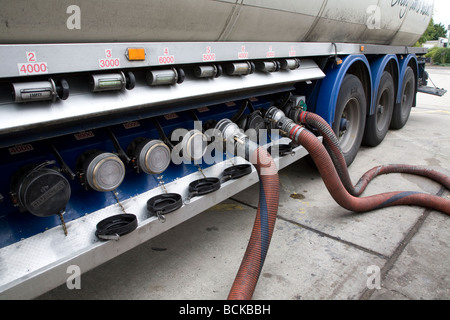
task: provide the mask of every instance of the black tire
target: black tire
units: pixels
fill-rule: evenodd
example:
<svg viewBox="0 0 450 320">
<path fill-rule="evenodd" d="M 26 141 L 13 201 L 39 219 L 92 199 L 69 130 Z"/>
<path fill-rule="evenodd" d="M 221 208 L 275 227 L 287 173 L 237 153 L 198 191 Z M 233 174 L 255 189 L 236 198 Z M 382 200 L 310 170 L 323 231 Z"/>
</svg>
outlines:
<svg viewBox="0 0 450 320">
<path fill-rule="evenodd" d="M 384 139 L 390 127 L 394 107 L 395 101 L 395 88 L 393 79 L 390 73 L 385 70 L 380 80 L 380 84 L 375 106 L 375 113 L 367 118 L 366 126 L 363 140 L 363 144 L 369 146 L 374 147 L 380 144 Z"/>
<path fill-rule="evenodd" d="M 401 90 L 401 102 L 394 107 L 390 128 L 396 130 L 403 128 L 406 124 L 409 118 L 414 101 L 415 95 L 415 77 L 414 72 L 411 67 L 407 67 L 403 80 L 403 84 Z"/>
<path fill-rule="evenodd" d="M 339 93 L 335 113 L 335 119 L 332 127 L 340 142 L 340 146 L 348 167 L 353 162 L 358 152 L 361 145 L 364 133 L 367 108 L 367 104 L 365 92 L 362 84 L 358 77 L 348 74 L 344 78 Z"/>
</svg>

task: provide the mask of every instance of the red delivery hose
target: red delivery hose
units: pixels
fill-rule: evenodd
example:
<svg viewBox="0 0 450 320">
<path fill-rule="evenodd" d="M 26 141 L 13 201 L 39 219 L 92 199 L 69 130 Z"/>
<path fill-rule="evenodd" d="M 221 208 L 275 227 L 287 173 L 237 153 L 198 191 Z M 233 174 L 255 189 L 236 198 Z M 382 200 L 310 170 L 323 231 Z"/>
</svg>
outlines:
<svg viewBox="0 0 450 320">
<path fill-rule="evenodd" d="M 347 209 L 356 212 L 365 212 L 397 205 L 412 205 L 419 206 L 439 211 L 450 215 L 450 201 L 440 197 L 428 194 L 413 192 L 390 192 L 362 198 L 355 197 L 348 193 L 340 179 L 331 159 L 327 151 L 314 134 L 299 125 L 294 125 L 289 132 L 289 137 L 293 140 L 300 144 L 309 152 L 315 163 L 319 171 L 328 190 L 333 198 L 338 204 Z"/>
<path fill-rule="evenodd" d="M 260 188 L 258 208 L 251 235 L 248 245 L 239 269 L 229 294 L 228 299 L 233 300 L 251 300 L 266 257 L 271 240 L 275 224 L 278 211 L 279 195 L 279 179 L 277 166 L 268 151 L 249 139 L 239 128 L 236 124 L 227 119 L 223 119 L 216 124 L 216 128 L 221 134 L 222 139 L 217 139 L 223 142 L 227 151 L 236 155 L 241 156 L 251 162 L 256 168 L 260 181 Z"/>
<path fill-rule="evenodd" d="M 450 190 L 450 177 L 439 172 L 425 167 L 399 164 L 394 164 L 379 166 L 367 171 L 360 179 L 356 185 L 353 184 L 349 175 L 346 163 L 340 148 L 338 140 L 334 132 L 327 122 L 323 118 L 316 114 L 300 110 L 297 110 L 289 114 L 296 123 L 307 124 L 317 129 L 322 135 L 329 150 L 330 157 L 345 188 L 352 196 L 359 196 L 363 193 L 370 182 L 379 175 L 394 173 L 404 173 L 416 175 L 429 178 L 441 184 L 445 187 Z"/>
<path fill-rule="evenodd" d="M 392 206 L 405 205 L 415 205 L 443 212 L 450 215 L 450 201 L 437 196 L 416 192 L 391 192 L 360 198 L 352 195 L 346 190 L 327 150 L 314 134 L 290 120 L 279 110 L 275 108 L 270 108 L 266 115 L 269 120 L 285 132 L 289 132 L 289 138 L 301 145 L 307 150 L 313 159 L 320 173 L 329 192 L 337 203 L 348 210 L 356 212 L 365 212 Z M 234 282 L 227 299 L 251 300 L 266 257 L 273 232 L 277 214 L 279 198 L 279 180 L 277 168 L 269 153 L 259 146 L 252 154 L 250 158 L 255 165 L 260 179 L 260 195 L 257 213 L 250 240 Z M 360 180 L 363 190 L 373 178 L 380 174 L 388 172 L 390 168 L 383 170 L 386 166 L 381 166 L 367 172 Z M 415 171 L 406 165 L 405 171 L 409 173 Z M 248 152 L 249 148 L 246 144 L 245 158 L 249 159 Z M 225 125 L 223 132 L 230 128 Z M 233 136 L 230 129 L 228 137 Z M 448 183 L 448 180 L 444 179 L 443 184 Z"/>
<path fill-rule="evenodd" d="M 279 183 L 278 170 L 271 156 L 266 149 L 259 147 L 253 154 L 254 161 L 250 161 L 254 164 L 259 176 L 260 182 L 259 202 L 256 217 L 250 239 L 238 272 L 228 296 L 228 300 L 250 300 L 252 297 L 265 260 L 273 232 L 278 210 L 279 196 Z"/>
</svg>

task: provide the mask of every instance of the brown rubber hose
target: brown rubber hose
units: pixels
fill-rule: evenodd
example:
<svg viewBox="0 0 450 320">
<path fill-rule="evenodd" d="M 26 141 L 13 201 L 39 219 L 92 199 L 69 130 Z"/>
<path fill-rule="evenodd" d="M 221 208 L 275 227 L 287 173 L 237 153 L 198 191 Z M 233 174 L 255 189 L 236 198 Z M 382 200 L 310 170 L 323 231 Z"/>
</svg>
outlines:
<svg viewBox="0 0 450 320">
<path fill-rule="evenodd" d="M 271 156 L 266 149 L 259 147 L 253 154 L 251 161 L 257 170 L 260 181 L 260 194 L 257 214 L 249 242 L 238 272 L 231 289 L 228 298 L 230 300 L 250 300 L 252 297 L 265 260 L 273 232 L 278 211 L 279 197 L 279 183 L 278 170 Z"/>
<path fill-rule="evenodd" d="M 347 209 L 356 212 L 365 212 L 397 205 L 412 205 L 419 206 L 439 211 L 450 215 L 450 201 L 440 197 L 428 194 L 413 192 L 394 192 L 386 193 L 360 198 L 353 196 L 346 190 L 326 149 L 316 136 L 306 129 L 296 125 L 289 134 L 290 138 L 303 146 L 309 152 L 315 163 L 319 171 L 328 190 L 333 198 L 338 204 Z"/>
<path fill-rule="evenodd" d="M 395 173 L 404 173 L 416 175 L 431 179 L 450 190 L 450 177 L 447 176 L 437 171 L 425 167 L 399 164 L 394 164 L 379 166 L 367 171 L 360 179 L 356 185 L 353 184 L 349 175 L 346 163 L 341 151 L 338 140 L 333 130 L 325 120 L 316 114 L 304 111 L 300 111 L 300 113 L 296 112 L 294 121 L 315 127 L 322 135 L 329 150 L 330 157 L 345 188 L 352 196 L 359 196 L 363 193 L 370 182 L 379 175 Z"/>
</svg>

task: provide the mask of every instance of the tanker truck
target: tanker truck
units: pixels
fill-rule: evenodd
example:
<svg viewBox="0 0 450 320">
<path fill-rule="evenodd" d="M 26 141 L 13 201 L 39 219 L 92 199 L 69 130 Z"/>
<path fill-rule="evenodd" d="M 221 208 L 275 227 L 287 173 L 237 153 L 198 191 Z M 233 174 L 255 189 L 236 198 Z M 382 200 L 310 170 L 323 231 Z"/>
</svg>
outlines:
<svg viewBox="0 0 450 320">
<path fill-rule="evenodd" d="M 70 268 L 75 266 L 83 273 L 178 225 L 260 181 L 260 172 L 249 157 L 250 148 L 240 148 L 252 132 L 257 134 L 249 141 L 268 150 L 277 168 L 281 169 L 308 155 L 308 150 L 291 139 L 283 126 L 272 128 L 277 119 L 271 108 L 307 111 L 324 119 L 337 137 L 346 165 L 352 164 L 361 145 L 376 146 L 382 142 L 389 129 L 399 130 L 406 124 L 418 92 L 442 95 L 446 90 L 428 87 L 424 60 L 425 49 L 413 47 L 428 25 L 433 12 L 433 0 L 402 1 L 394 0 L 301 1 L 279 0 L 128 0 L 72 0 L 2 0 L 0 15 L 0 259 L 0 298 L 34 298 L 66 282 Z M 320 144 L 324 136 L 312 130 Z M 210 134 L 217 129 L 225 136 Z M 239 133 L 228 133 L 237 128 Z"/>
</svg>

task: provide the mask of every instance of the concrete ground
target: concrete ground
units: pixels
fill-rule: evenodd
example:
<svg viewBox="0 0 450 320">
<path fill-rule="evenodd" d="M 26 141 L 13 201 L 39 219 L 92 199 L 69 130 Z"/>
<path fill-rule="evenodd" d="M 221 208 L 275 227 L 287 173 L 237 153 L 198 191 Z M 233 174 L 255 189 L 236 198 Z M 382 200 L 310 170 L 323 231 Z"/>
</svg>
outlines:
<svg viewBox="0 0 450 320">
<path fill-rule="evenodd" d="M 280 171 L 281 190 L 279 212 L 271 245 L 253 298 L 257 300 L 344 299 L 450 299 L 450 218 L 441 213 L 416 207 L 394 207 L 357 215 L 340 207 L 329 195 L 319 174 L 302 160 Z M 258 187 L 254 186 L 194 218 L 81 276 L 81 289 L 70 290 L 63 285 L 43 295 L 38 299 L 99 299 L 222 300 L 226 299 L 247 245 L 256 212 L 258 197 Z M 355 183 L 364 172 L 380 164 L 401 163 L 427 166 L 450 175 L 450 93 L 442 98 L 418 94 L 418 107 L 413 110 L 407 126 L 399 131 L 390 131 L 382 144 L 375 148 L 362 148 L 349 170 Z M 426 179 L 404 174 L 393 174 L 375 179 L 363 195 L 371 195 L 389 191 L 420 191 L 435 194 L 450 199 L 450 193 L 439 185 Z M 437 86 L 450 89 L 450 68 L 429 68 L 430 76 Z"/>
</svg>

